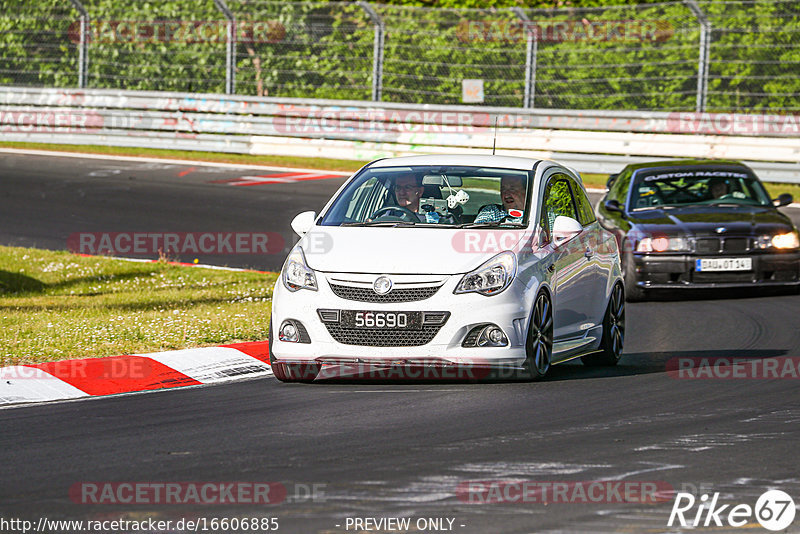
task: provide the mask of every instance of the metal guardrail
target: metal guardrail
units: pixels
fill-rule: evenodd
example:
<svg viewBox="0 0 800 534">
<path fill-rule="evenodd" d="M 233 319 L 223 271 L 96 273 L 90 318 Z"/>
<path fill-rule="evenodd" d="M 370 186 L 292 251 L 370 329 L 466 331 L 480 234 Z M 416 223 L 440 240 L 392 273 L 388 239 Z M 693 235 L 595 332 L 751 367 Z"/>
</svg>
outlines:
<svg viewBox="0 0 800 534">
<path fill-rule="evenodd" d="M 498 153 L 560 160 L 583 172 L 614 173 L 627 163 L 668 157 L 725 158 L 746 160 L 765 180 L 800 183 L 800 118 L 790 115 L 749 115 L 577 110 L 528 110 L 517 108 L 392 104 L 358 101 L 290 99 L 203 94 L 101 90 L 45 89 L 0 87 L 0 140 L 214 151 L 257 154 L 274 154 L 366 160 L 389 156 L 428 153 L 471 153 L 492 149 L 496 120 Z"/>
</svg>

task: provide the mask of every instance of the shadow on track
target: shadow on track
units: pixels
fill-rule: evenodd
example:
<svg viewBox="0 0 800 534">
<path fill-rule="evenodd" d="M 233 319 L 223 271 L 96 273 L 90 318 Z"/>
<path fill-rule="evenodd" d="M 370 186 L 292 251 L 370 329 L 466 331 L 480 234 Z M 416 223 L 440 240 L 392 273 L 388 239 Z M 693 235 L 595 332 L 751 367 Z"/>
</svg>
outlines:
<svg viewBox="0 0 800 534">
<path fill-rule="evenodd" d="M 762 349 L 760 350 L 720 350 L 624 353 L 620 364 L 614 367 L 587 367 L 582 365 L 578 359 L 553 366 L 543 382 L 612 378 L 668 372 L 668 361 L 682 359 L 699 359 L 703 358 L 713 361 L 720 359 L 735 360 L 756 360 L 784 356 L 789 351 Z M 515 379 L 486 377 L 479 379 L 457 378 L 448 379 L 442 378 L 421 379 L 417 378 L 399 379 L 391 377 L 401 376 L 399 371 L 386 370 L 384 375 L 387 379 L 376 379 L 374 375 L 328 378 L 315 380 L 313 384 L 338 385 L 420 385 L 467 384 L 512 383 L 520 381 Z M 536 382 L 531 382 L 530 386 L 535 387 Z"/>
<path fill-rule="evenodd" d="M 800 291 L 800 286 L 790 287 L 762 286 L 760 287 L 750 287 L 730 289 L 704 289 L 648 290 L 646 297 L 647 301 L 655 302 L 660 301 L 686 301 L 709 300 L 723 300 L 765 297 L 798 295 Z"/>
</svg>

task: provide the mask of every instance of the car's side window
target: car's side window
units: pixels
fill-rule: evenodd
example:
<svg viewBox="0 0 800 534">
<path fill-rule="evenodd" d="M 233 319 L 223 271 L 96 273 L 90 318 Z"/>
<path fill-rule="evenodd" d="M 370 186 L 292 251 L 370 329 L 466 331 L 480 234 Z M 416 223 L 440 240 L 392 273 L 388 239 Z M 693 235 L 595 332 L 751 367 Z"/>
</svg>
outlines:
<svg viewBox="0 0 800 534">
<path fill-rule="evenodd" d="M 388 194 L 388 190 L 384 187 L 378 187 L 378 179 L 375 177 L 370 177 L 355 191 L 349 203 L 345 216 L 347 220 L 356 221 L 364 221 L 379 208 L 382 207 Z"/>
<path fill-rule="evenodd" d="M 619 175 L 613 184 L 607 198 L 610 200 L 617 200 L 620 204 L 624 206 L 626 202 L 631 178 L 631 173 L 627 172 L 624 172 Z"/>
<path fill-rule="evenodd" d="M 550 180 L 546 189 L 542 212 L 543 216 L 542 224 L 549 234 L 552 233 L 553 227 L 555 220 L 558 216 L 566 216 L 578 220 L 577 212 L 567 177 L 562 174 L 555 174 Z"/>
<path fill-rule="evenodd" d="M 591 203 L 582 187 L 576 182 L 570 179 L 570 183 L 573 191 L 573 195 L 577 205 L 578 219 L 582 226 L 586 226 L 592 223 L 596 220 Z"/>
</svg>

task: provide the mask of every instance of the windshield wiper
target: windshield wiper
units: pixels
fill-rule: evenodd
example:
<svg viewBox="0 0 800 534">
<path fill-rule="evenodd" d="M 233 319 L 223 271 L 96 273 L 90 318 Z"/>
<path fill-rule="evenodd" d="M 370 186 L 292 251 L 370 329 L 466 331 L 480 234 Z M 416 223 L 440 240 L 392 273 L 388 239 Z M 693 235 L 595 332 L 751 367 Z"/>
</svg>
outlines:
<svg viewBox="0 0 800 534">
<path fill-rule="evenodd" d="M 466 223 L 456 226 L 456 228 L 470 228 L 493 227 L 499 227 L 504 226 L 518 228 L 523 228 L 526 226 L 521 223 L 518 223 L 490 221 L 475 223 Z"/>
<path fill-rule="evenodd" d="M 368 222 L 352 223 L 344 223 L 340 226 L 351 226 L 355 227 L 370 226 L 393 227 L 400 227 L 398 226 L 406 227 L 415 226 L 416 223 L 408 221 L 366 221 Z"/>
</svg>

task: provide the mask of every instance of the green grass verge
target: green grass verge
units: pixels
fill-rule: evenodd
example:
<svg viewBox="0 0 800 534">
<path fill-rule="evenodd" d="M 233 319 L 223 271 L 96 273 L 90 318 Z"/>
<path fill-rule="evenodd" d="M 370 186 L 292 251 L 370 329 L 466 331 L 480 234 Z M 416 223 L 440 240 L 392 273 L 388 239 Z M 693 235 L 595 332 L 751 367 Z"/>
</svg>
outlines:
<svg viewBox="0 0 800 534">
<path fill-rule="evenodd" d="M 272 288 L 278 275 L 171 265 L 165 262 L 149 263 L 130 262 L 101 257 L 82 257 L 71 253 L 12 247 L 0 247 L 0 365 L 160 351 L 239 342 L 267 340 L 268 335 Z"/>
</svg>

